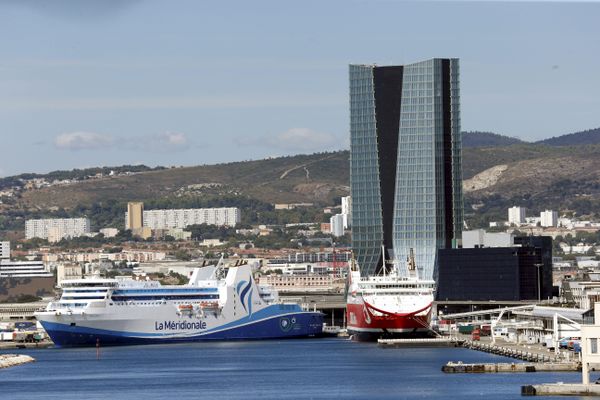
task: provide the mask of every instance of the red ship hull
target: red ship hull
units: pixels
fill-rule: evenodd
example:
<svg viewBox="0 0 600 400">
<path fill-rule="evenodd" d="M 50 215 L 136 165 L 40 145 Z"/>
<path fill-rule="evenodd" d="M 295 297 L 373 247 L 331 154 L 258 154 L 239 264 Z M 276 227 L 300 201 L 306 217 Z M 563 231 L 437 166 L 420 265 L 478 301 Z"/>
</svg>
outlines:
<svg viewBox="0 0 600 400">
<path fill-rule="evenodd" d="M 419 336 L 427 336 L 429 330 L 429 326 L 431 314 L 431 304 L 421 310 L 404 314 L 391 313 L 380 310 L 364 302 L 347 304 L 347 325 L 348 333 L 358 340 L 376 340 L 383 337 L 387 338 L 394 337 Z"/>
</svg>

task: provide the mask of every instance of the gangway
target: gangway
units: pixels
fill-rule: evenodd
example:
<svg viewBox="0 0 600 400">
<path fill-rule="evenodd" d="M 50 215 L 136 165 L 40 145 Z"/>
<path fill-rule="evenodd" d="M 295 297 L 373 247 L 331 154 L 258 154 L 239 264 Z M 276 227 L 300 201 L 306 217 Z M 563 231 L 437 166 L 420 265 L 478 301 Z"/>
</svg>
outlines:
<svg viewBox="0 0 600 400">
<path fill-rule="evenodd" d="M 474 316 L 486 315 L 503 314 L 508 311 L 509 312 L 515 310 L 532 309 L 536 305 L 532 304 L 528 305 L 509 307 L 498 307 L 500 308 L 482 310 L 450 314 L 442 315 L 441 318 L 446 319 L 457 319 L 469 317 Z"/>
</svg>

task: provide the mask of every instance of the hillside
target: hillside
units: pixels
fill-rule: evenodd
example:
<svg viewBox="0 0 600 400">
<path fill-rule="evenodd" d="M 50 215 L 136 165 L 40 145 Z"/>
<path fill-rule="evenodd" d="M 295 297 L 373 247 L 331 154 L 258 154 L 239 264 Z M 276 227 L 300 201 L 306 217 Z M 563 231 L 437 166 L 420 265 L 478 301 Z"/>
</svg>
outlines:
<svg viewBox="0 0 600 400">
<path fill-rule="evenodd" d="M 135 200 L 143 200 L 149 208 L 236 205 L 252 211 L 256 220 L 260 213 L 269 212 L 269 203 L 313 203 L 318 207 L 335 204 L 337 197 L 349 194 L 349 151 L 341 151 L 202 166 L 152 170 L 141 170 L 134 174 L 103 177 L 99 179 L 87 180 L 68 185 L 61 185 L 21 191 L 18 198 L 0 205 L 0 230 L 22 229 L 23 219 L 32 217 L 92 215 L 97 226 L 121 224 L 125 202 Z M 536 212 L 545 208 L 571 210 L 579 215 L 600 214 L 600 145 L 554 146 L 542 144 L 519 143 L 511 145 L 490 147 L 464 147 L 463 152 L 463 176 L 465 180 L 465 216 L 471 226 L 484 226 L 488 220 L 505 218 L 506 208 L 518 204 L 529 208 Z"/>
<path fill-rule="evenodd" d="M 175 168 L 162 170 L 143 172 L 128 176 L 110 177 L 99 180 L 87 181 L 67 186 L 61 186 L 25 191 L 22 197 L 22 205 L 27 208 L 47 209 L 53 207 L 72 208 L 79 204 L 88 204 L 109 199 L 118 201 L 147 200 L 171 196 L 178 196 L 213 194 L 243 195 L 270 203 L 303 202 L 313 202 L 330 204 L 336 196 L 347 195 L 349 189 L 348 152 L 336 152 L 307 155 L 203 166 Z"/>
<path fill-rule="evenodd" d="M 509 146 L 515 144 L 520 144 L 524 143 L 522 140 L 490 132 L 472 131 L 462 132 L 462 144 L 463 148 L 482 147 L 488 147 Z"/>
<path fill-rule="evenodd" d="M 600 128 L 592 129 L 554 137 L 536 142 L 536 144 L 541 144 L 551 146 L 572 146 L 590 144 L 600 144 Z"/>
</svg>

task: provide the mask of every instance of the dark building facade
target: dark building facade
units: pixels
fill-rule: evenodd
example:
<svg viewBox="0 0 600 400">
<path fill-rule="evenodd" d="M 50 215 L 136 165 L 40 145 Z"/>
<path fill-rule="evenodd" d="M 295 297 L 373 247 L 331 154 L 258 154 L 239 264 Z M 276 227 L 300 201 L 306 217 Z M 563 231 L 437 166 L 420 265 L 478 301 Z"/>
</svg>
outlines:
<svg viewBox="0 0 600 400">
<path fill-rule="evenodd" d="M 441 301 L 512 301 L 545 299 L 547 293 L 552 294 L 552 280 L 549 285 L 543 280 L 543 255 L 539 248 L 531 246 L 512 247 L 453 249 L 439 249 L 439 270 L 436 300 Z"/>
<path fill-rule="evenodd" d="M 393 260 L 402 273 L 408 253 L 413 249 L 420 276 L 425 279 L 433 279 L 436 266 L 437 249 L 453 247 L 461 236 L 463 216 L 459 90 L 459 67 L 457 59 L 433 59 L 422 62 L 401 66 L 350 65 L 350 115 L 351 149 L 350 164 L 352 207 L 352 247 L 363 276 L 380 273 L 383 258 Z"/>
<path fill-rule="evenodd" d="M 552 238 L 549 236 L 518 236 L 514 238 L 514 244 L 534 248 L 536 253 L 540 258 L 535 262 L 539 270 L 541 282 L 540 292 L 541 299 L 545 299 L 552 298 L 556 293 L 553 292 L 552 252 Z"/>
</svg>

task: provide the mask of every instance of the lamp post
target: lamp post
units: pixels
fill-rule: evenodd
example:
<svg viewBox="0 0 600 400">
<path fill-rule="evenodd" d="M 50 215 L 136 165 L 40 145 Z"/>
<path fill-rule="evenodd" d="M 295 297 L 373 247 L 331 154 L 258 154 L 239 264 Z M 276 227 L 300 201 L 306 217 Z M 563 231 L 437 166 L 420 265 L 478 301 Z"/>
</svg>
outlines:
<svg viewBox="0 0 600 400">
<path fill-rule="evenodd" d="M 540 267 L 544 265 L 541 263 L 537 263 L 533 265 L 535 265 L 537 269 L 537 287 L 538 297 L 538 301 L 541 301 L 541 284 L 540 271 Z"/>
</svg>

